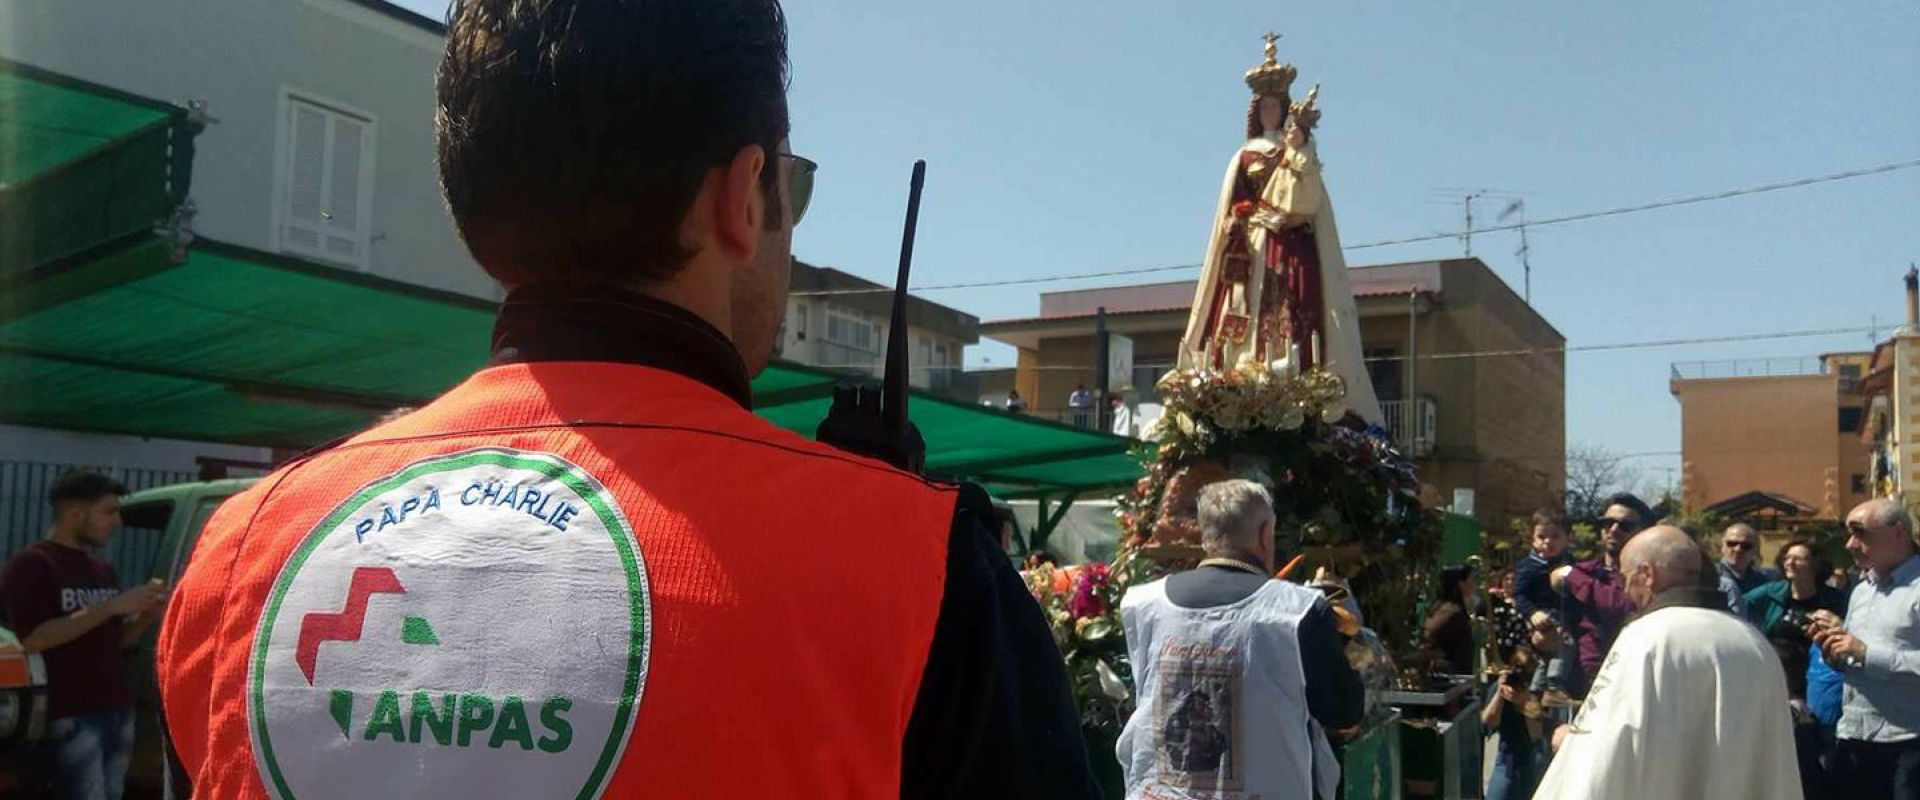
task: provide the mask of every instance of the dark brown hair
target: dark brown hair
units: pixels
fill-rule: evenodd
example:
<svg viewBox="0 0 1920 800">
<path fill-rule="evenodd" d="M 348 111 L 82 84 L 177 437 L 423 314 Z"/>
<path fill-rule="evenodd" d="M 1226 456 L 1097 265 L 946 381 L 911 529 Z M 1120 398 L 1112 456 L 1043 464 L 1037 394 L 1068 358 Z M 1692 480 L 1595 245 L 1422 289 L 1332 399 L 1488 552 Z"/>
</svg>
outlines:
<svg viewBox="0 0 1920 800">
<path fill-rule="evenodd" d="M 777 146 L 788 135 L 786 22 L 777 0 L 460 0 L 452 10 L 444 58 L 437 73 L 436 152 L 445 201 L 472 255 L 491 275 L 510 286 L 549 280 L 581 284 L 651 282 L 669 278 L 691 255 L 680 239 L 680 226 L 708 171 L 728 163 L 743 146 L 759 145 L 767 155 L 761 177 L 772 219 L 784 219 L 778 192 Z"/>
<path fill-rule="evenodd" d="M 1282 93 L 1256 94 L 1251 99 L 1247 115 L 1247 139 L 1251 140 L 1260 137 L 1264 132 L 1264 127 L 1261 123 L 1259 112 L 1260 103 L 1263 98 L 1271 96 L 1278 99 L 1281 103 L 1281 117 L 1280 124 L 1277 129 L 1284 130 L 1285 123 L 1290 111 L 1291 104 L 1289 95 Z"/>
<path fill-rule="evenodd" d="M 1811 538 L 1797 533 L 1778 549 L 1773 560 L 1775 568 L 1779 570 L 1781 579 L 1786 579 L 1784 564 L 1788 551 L 1795 547 L 1805 547 L 1809 552 L 1813 572 L 1816 577 L 1816 582 L 1823 582 L 1831 574 L 1833 567 L 1831 559 L 1824 555 Z M 1756 535 L 1756 547 L 1758 543 Z"/>
<path fill-rule="evenodd" d="M 1544 525 L 1555 527 L 1564 533 L 1567 532 L 1567 526 L 1563 515 L 1551 509 L 1542 508 L 1535 511 L 1531 516 L 1531 527 L 1536 527 Z M 1531 528 L 1528 534 L 1531 535 Z"/>
<path fill-rule="evenodd" d="M 49 503 L 56 511 L 68 503 L 91 503 L 108 496 L 118 496 L 126 493 L 125 487 L 116 480 L 101 474 L 84 471 L 69 471 L 54 481 L 48 492 Z"/>
</svg>

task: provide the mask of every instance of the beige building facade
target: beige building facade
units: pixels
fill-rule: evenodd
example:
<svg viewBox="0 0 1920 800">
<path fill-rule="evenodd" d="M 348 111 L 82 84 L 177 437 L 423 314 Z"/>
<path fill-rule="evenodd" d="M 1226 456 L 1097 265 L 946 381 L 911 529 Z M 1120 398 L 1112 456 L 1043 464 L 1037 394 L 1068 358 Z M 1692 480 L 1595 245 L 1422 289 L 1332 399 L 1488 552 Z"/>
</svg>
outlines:
<svg viewBox="0 0 1920 800">
<path fill-rule="evenodd" d="M 1860 393 L 1867 408 L 1867 422 L 1859 440 L 1866 453 L 1865 461 L 1858 466 L 1868 473 L 1873 496 L 1897 498 L 1910 509 L 1920 508 L 1920 336 L 1904 330 L 1878 346 L 1871 356 Z"/>
<path fill-rule="evenodd" d="M 1810 519 L 1836 520 L 1854 505 L 1872 496 L 1869 443 L 1863 437 L 1866 401 L 1859 392 L 1871 353 L 1835 353 L 1806 359 L 1762 359 L 1674 364 L 1669 388 L 1682 407 L 1682 500 L 1691 509 L 1726 510 L 1731 516 L 1750 516 L 1764 527 L 1772 520 Z"/>
</svg>

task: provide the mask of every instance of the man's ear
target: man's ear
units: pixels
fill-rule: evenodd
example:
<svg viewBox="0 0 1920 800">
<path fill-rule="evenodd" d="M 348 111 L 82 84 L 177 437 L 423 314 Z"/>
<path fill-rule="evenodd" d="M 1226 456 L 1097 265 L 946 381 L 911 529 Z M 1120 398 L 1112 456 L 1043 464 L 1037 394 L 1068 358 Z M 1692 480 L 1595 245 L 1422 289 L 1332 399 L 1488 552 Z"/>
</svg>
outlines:
<svg viewBox="0 0 1920 800">
<path fill-rule="evenodd" d="M 741 148 L 730 161 L 709 174 L 708 185 L 712 207 L 713 232 L 716 246 L 732 260 L 743 261 L 751 260 L 756 254 L 767 211 L 761 180 L 762 171 L 771 168 L 766 151 L 758 145 L 748 145 Z"/>
</svg>

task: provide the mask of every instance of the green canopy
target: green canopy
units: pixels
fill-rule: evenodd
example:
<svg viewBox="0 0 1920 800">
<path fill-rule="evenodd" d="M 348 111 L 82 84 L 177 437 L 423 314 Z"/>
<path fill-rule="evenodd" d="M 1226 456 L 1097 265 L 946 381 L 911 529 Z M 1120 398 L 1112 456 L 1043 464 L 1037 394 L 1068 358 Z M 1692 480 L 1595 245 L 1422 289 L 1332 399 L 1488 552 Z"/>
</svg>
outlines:
<svg viewBox="0 0 1920 800">
<path fill-rule="evenodd" d="M 92 431 L 294 448 L 308 447 L 360 429 L 389 408 L 424 403 L 485 364 L 494 307 L 486 301 L 202 239 L 175 260 L 168 242 L 149 234 L 138 234 L 33 271 L 16 284 L 0 314 L 0 422 Z M 1127 439 L 916 392 L 910 414 L 929 444 L 929 472 L 979 481 L 1003 498 L 1054 494 L 1125 485 L 1140 475 Z M 824 416 L 841 373 L 781 362 L 769 367 L 755 380 L 756 411 L 779 426 L 810 436 Z"/>
<path fill-rule="evenodd" d="M 201 126 L 183 109 L 0 58 L 0 278 L 72 254 L 128 233 L 149 229 L 167 218 L 188 193 L 193 135 Z"/>
</svg>

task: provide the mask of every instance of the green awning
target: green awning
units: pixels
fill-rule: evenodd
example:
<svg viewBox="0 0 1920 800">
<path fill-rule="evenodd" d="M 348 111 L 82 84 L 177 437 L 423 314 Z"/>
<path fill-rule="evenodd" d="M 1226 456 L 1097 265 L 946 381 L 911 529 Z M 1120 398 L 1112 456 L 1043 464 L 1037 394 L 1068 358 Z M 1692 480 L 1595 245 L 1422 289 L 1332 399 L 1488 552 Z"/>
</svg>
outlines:
<svg viewBox="0 0 1920 800">
<path fill-rule="evenodd" d="M 200 238 L 177 262 L 164 239 L 138 234 L 35 270 L 18 282 L 0 313 L 0 423 L 291 448 L 309 447 L 358 430 L 387 409 L 426 402 L 485 364 L 494 308 L 489 302 Z M 1002 498 L 1087 491 L 1129 484 L 1141 473 L 1128 452 L 1131 440 L 916 392 L 910 414 L 929 444 L 929 472 L 979 481 Z M 778 362 L 755 380 L 756 411 L 780 426 L 810 436 L 824 416 L 840 373 Z"/>
<path fill-rule="evenodd" d="M 1129 486 L 1143 474 L 1130 450 L 1134 440 L 915 391 L 909 403 L 910 417 L 928 446 L 927 472 L 978 481 L 997 497 L 1015 498 Z M 779 426 L 811 437 L 831 404 L 831 388 L 847 376 L 818 368 L 782 362 L 770 366 L 754 381 L 756 412 Z"/>
<path fill-rule="evenodd" d="M 0 276 L 11 275 L 163 222 L 188 194 L 193 135 L 200 126 L 181 108 L 0 58 Z"/>
</svg>

